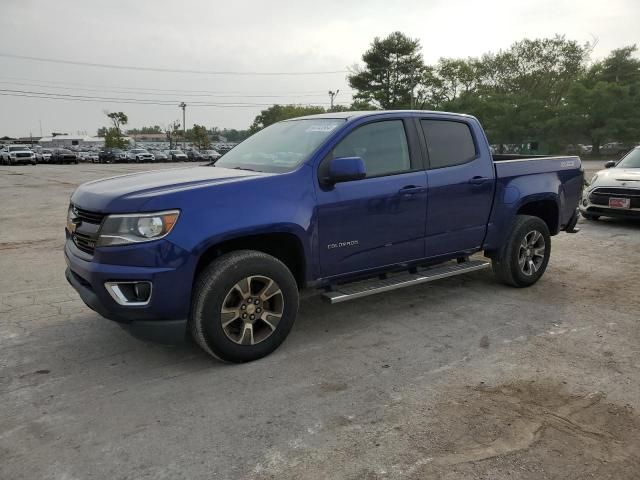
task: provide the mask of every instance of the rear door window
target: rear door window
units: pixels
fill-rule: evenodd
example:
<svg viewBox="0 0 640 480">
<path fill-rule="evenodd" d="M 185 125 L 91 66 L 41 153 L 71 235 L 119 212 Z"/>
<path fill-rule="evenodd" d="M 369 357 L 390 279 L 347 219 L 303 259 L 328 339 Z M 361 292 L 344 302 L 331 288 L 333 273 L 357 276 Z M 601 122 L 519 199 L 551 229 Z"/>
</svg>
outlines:
<svg viewBox="0 0 640 480">
<path fill-rule="evenodd" d="M 421 120 L 422 129 L 425 136 L 429 158 L 430 168 L 434 169 L 463 164 L 472 160 L 476 157 L 477 153 L 474 141 L 469 127 L 466 123 L 454 121 L 436 120 Z"/>
</svg>

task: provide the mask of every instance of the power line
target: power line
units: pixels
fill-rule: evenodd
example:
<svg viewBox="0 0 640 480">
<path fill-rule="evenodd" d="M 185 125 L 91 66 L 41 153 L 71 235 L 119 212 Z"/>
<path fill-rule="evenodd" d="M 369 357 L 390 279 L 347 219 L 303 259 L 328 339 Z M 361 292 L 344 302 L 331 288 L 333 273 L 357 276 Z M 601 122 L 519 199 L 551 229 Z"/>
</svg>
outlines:
<svg viewBox="0 0 640 480">
<path fill-rule="evenodd" d="M 19 90 L 0 89 L 0 96 L 19 97 L 74 101 L 87 102 L 114 103 L 165 106 L 175 106 L 177 101 L 127 98 L 103 97 L 95 97 L 75 95 Z M 198 107 L 219 107 L 223 108 L 230 107 L 255 107 L 272 106 L 273 103 L 226 102 L 192 102 L 189 106 Z M 304 105 L 314 105 L 321 106 L 323 103 L 304 103 Z"/>
<path fill-rule="evenodd" d="M 171 96 L 173 97 L 180 96 L 192 97 L 229 98 L 243 97 L 248 98 L 288 98 L 295 97 L 316 98 L 325 97 L 327 93 L 283 94 L 248 94 L 240 93 L 236 94 L 208 92 L 206 93 L 196 93 L 189 91 L 184 91 L 176 90 L 169 93 L 164 93 L 167 91 L 155 91 L 140 89 L 128 89 L 116 90 L 109 88 L 94 88 L 50 85 L 43 83 L 38 83 L 31 81 L 6 81 L 0 80 L 0 84 L 47 88 L 51 89 L 94 92 L 120 94 L 126 94 L 130 93 L 142 95 Z"/>
<path fill-rule="evenodd" d="M 126 87 L 107 85 L 70 82 L 65 81 L 61 82 L 47 79 L 46 84 L 47 88 L 51 84 L 71 86 L 87 87 L 105 89 L 112 89 L 159 92 L 171 92 L 180 95 L 187 93 L 222 94 L 237 94 L 241 95 L 265 93 L 264 92 L 246 91 L 239 91 L 241 90 L 231 91 L 226 90 L 224 91 L 218 90 L 214 91 L 208 90 L 194 90 L 172 89 L 163 89 L 147 87 L 143 88 L 137 87 Z M 40 80 L 36 79 L 8 76 L 0 76 L 0 81 L 8 80 L 22 82 L 39 82 Z M 289 94 L 313 94 L 326 95 L 325 90 L 308 90 L 304 91 L 290 91 Z M 13 84 L 19 84 L 15 82 Z"/>
<path fill-rule="evenodd" d="M 123 70 L 144 71 L 167 73 L 194 74 L 207 75 L 225 75 L 248 76 L 289 76 L 322 75 L 341 74 L 348 73 L 348 70 L 312 71 L 269 72 L 253 71 L 219 71 L 205 70 L 183 69 L 175 69 L 156 67 L 125 65 L 110 64 L 59 59 L 21 55 L 0 52 L 0 57 L 29 61 L 80 66 Z"/>
</svg>

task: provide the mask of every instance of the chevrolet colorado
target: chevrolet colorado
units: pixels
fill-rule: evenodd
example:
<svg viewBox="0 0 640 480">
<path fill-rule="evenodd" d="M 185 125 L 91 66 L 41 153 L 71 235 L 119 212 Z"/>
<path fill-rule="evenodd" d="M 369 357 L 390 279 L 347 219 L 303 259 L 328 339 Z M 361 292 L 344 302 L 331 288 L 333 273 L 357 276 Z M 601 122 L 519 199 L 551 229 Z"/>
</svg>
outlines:
<svg viewBox="0 0 640 480">
<path fill-rule="evenodd" d="M 263 129 L 210 165 L 130 174 L 84 183 L 73 193 L 68 211 L 65 249 L 66 277 L 90 309 L 127 327 L 135 335 L 162 341 L 184 338 L 189 331 L 203 350 L 222 360 L 236 362 L 255 360 L 270 353 L 283 342 L 296 319 L 300 289 L 316 287 L 331 304 L 493 266 L 497 280 L 519 288 L 534 284 L 543 274 L 549 261 L 551 237 L 562 231 L 574 232 L 583 183 L 583 171 L 579 157 L 524 158 L 512 155 L 493 156 L 479 121 L 468 115 L 420 111 L 332 112 L 284 121 Z M 471 255 L 481 251 L 490 261 Z"/>
</svg>

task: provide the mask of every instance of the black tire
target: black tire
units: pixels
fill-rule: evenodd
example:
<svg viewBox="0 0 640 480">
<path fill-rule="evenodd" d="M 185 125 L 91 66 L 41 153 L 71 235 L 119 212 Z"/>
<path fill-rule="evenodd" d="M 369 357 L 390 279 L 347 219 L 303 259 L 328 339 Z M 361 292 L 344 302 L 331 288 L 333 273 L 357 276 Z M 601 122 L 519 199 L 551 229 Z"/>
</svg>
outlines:
<svg viewBox="0 0 640 480">
<path fill-rule="evenodd" d="M 580 214 L 585 218 L 585 219 L 593 221 L 597 221 L 600 217 L 600 215 L 595 215 L 583 213 Z"/>
<path fill-rule="evenodd" d="M 192 334 L 197 343 L 208 353 L 223 361 L 239 363 L 256 360 L 270 354 L 284 341 L 291 329 L 297 315 L 299 298 L 297 284 L 290 270 L 279 260 L 262 252 L 247 250 L 239 250 L 221 256 L 208 265 L 200 274 L 195 283 L 189 322 Z M 267 324 L 257 319 L 251 329 L 250 341 L 254 341 L 254 333 L 262 332 L 267 337 L 253 344 L 241 344 L 231 339 L 229 333 L 222 325 L 222 310 L 234 290 L 234 286 L 248 277 L 267 278 L 273 280 L 279 289 L 278 299 L 282 301 L 280 318 L 274 329 L 266 328 Z M 240 319 L 234 320 L 228 329 L 237 328 L 240 342 L 244 339 L 245 320 Z M 239 301 L 244 305 L 245 299 L 238 296 Z M 248 294 L 258 298 L 259 293 Z M 262 314 L 266 315 L 266 306 Z"/>
<path fill-rule="evenodd" d="M 545 272 L 550 258 L 551 244 L 549 229 L 544 221 L 538 217 L 523 215 L 517 215 L 510 233 L 502 249 L 492 256 L 492 268 L 497 279 L 501 282 L 514 287 L 527 287 L 537 282 Z M 540 253 L 540 244 L 539 239 L 536 248 L 526 248 L 522 246 L 525 238 L 530 240 L 537 237 L 531 232 L 539 233 L 543 243 L 544 250 L 543 255 L 537 255 L 530 260 L 533 264 L 526 260 L 522 263 L 521 258 L 528 259 L 528 253 L 536 252 Z"/>
</svg>

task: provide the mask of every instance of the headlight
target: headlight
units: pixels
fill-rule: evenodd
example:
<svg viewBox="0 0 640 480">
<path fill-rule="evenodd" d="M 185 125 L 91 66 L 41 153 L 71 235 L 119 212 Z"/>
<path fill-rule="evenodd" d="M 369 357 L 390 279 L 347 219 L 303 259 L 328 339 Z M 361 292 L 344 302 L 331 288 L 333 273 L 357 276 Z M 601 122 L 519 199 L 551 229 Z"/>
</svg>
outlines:
<svg viewBox="0 0 640 480">
<path fill-rule="evenodd" d="M 110 215 L 106 217 L 102 224 L 96 246 L 110 246 L 131 244 L 161 239 L 170 233 L 177 221 L 180 212 L 177 210 L 140 214 Z"/>
</svg>

